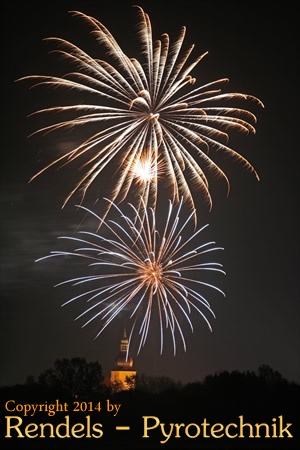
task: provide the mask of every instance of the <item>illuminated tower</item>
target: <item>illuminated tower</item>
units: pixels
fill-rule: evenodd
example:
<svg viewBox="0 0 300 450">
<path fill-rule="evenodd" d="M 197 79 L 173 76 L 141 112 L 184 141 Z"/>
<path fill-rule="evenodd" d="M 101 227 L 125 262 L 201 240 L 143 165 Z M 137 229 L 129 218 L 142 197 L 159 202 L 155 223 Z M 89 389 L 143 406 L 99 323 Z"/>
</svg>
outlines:
<svg viewBox="0 0 300 450">
<path fill-rule="evenodd" d="M 124 328 L 123 336 L 120 342 L 120 350 L 115 360 L 115 365 L 113 370 L 111 370 L 110 382 L 113 389 L 117 391 L 133 389 L 135 386 L 136 376 L 136 372 L 133 368 L 133 359 L 129 353 L 129 346 L 128 339 L 126 334 L 126 330 Z"/>
</svg>

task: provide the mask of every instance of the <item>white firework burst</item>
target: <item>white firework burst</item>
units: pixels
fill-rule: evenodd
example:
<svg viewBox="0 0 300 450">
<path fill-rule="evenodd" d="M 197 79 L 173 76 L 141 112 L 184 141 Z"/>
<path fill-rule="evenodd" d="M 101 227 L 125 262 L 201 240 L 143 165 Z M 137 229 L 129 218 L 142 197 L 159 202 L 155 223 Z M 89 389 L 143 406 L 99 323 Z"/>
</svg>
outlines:
<svg viewBox="0 0 300 450">
<path fill-rule="evenodd" d="M 139 335 L 138 354 L 145 343 L 152 323 L 154 331 L 159 329 L 161 354 L 163 350 L 165 330 L 170 331 L 175 355 L 178 338 L 186 351 L 186 343 L 182 324 L 186 322 L 193 332 L 192 318 L 195 313 L 200 315 L 211 330 L 209 315 L 214 318 L 214 313 L 206 297 L 206 291 L 224 294 L 222 290 L 207 280 L 205 276 L 209 272 L 216 272 L 224 274 L 221 263 L 208 260 L 209 254 L 223 249 L 211 241 L 199 243 L 199 235 L 208 225 L 192 232 L 189 227 L 194 220 L 196 210 L 191 210 L 187 216 L 183 213 L 182 200 L 175 206 L 170 200 L 165 222 L 160 227 L 157 223 L 155 212 L 142 201 L 140 213 L 133 204 L 129 204 L 132 215 L 126 214 L 115 204 L 109 201 L 114 210 L 119 214 L 118 219 L 103 220 L 94 212 L 81 206 L 86 211 L 97 219 L 97 225 L 102 224 L 97 232 L 79 231 L 77 236 L 65 236 L 60 238 L 73 242 L 75 249 L 52 251 L 49 255 L 42 257 L 38 261 L 54 257 L 64 256 L 79 257 L 83 263 L 87 263 L 89 274 L 65 280 L 58 285 L 69 284 L 77 287 L 81 286 L 84 290 L 64 303 L 64 305 L 83 300 L 85 306 L 77 319 L 86 318 L 83 327 L 95 321 L 101 322 L 96 338 L 118 316 L 124 312 L 129 312 L 131 324 L 130 341 L 133 335 Z M 184 215 L 184 220 L 180 219 L 180 214 Z"/>
<path fill-rule="evenodd" d="M 35 75 L 26 76 L 20 79 L 30 79 L 34 86 L 48 86 L 86 94 L 87 103 L 48 107 L 33 114 L 52 113 L 58 118 L 55 123 L 37 130 L 36 134 L 91 126 L 91 134 L 61 156 L 55 158 L 31 178 L 33 179 L 54 165 L 80 164 L 83 171 L 72 190 L 66 196 L 63 205 L 67 203 L 73 195 L 78 194 L 82 200 L 90 186 L 96 182 L 103 171 L 110 166 L 118 167 L 110 198 L 114 202 L 122 202 L 131 191 L 146 203 L 155 208 L 158 197 L 158 190 L 162 179 L 167 184 L 172 202 L 179 203 L 181 196 L 195 209 L 194 192 L 201 192 L 211 209 L 212 201 L 209 185 L 209 176 L 219 176 L 225 179 L 229 188 L 229 179 L 214 157 L 217 152 L 222 152 L 238 160 L 259 178 L 252 164 L 229 145 L 230 132 L 255 133 L 256 116 L 247 109 L 231 106 L 232 101 L 254 102 L 262 106 L 262 102 L 254 96 L 235 92 L 221 92 L 228 81 L 227 77 L 198 86 L 192 72 L 207 52 L 193 58 L 194 45 L 185 46 L 186 28 L 182 28 L 176 40 L 172 43 L 167 33 L 162 34 L 160 39 L 153 40 L 150 18 L 141 8 L 137 7 L 139 15 L 139 30 L 138 37 L 141 48 L 140 59 L 129 57 L 106 27 L 98 20 L 81 12 L 71 12 L 90 26 L 92 35 L 98 44 L 106 50 L 107 59 L 101 60 L 93 57 L 79 47 L 61 38 L 48 38 L 56 47 L 55 52 L 66 60 L 75 69 L 62 77 Z M 150 175 L 137 177 L 136 166 L 148 160 Z M 162 169 L 157 166 L 162 161 L 163 176 L 158 176 Z M 63 119 L 65 112 L 69 118 Z"/>
</svg>

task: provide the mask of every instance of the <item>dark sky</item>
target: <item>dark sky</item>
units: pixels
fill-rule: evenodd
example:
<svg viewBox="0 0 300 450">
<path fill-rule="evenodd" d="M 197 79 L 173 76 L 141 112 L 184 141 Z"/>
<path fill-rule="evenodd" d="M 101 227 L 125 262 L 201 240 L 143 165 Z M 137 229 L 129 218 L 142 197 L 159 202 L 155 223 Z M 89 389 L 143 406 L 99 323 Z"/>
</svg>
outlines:
<svg viewBox="0 0 300 450">
<path fill-rule="evenodd" d="M 213 238 L 225 248 L 223 259 L 226 276 L 221 286 L 226 291 L 226 299 L 219 297 L 212 303 L 216 316 L 211 334 L 202 321 L 196 320 L 195 332 L 187 336 L 187 353 L 179 349 L 175 359 L 170 346 L 160 357 L 152 337 L 139 356 L 134 356 L 136 370 L 151 375 L 165 375 L 184 382 L 202 380 L 205 375 L 224 370 L 256 370 L 260 364 L 268 364 L 288 379 L 300 382 L 300 346 L 298 188 L 298 132 L 297 107 L 299 100 L 297 85 L 298 49 L 296 31 L 296 8 L 291 1 L 261 11 L 259 3 L 237 6 L 237 2 L 164 2 L 140 1 L 139 5 L 150 15 L 156 38 L 165 31 L 174 37 L 183 24 L 187 27 L 187 42 L 196 44 L 195 55 L 208 50 L 209 54 L 193 73 L 198 83 L 223 77 L 229 77 L 231 90 L 255 95 L 263 101 L 265 110 L 254 108 L 258 119 L 256 136 L 234 138 L 234 144 L 238 151 L 249 159 L 260 175 L 260 181 L 235 163 L 225 162 L 230 175 L 231 191 L 228 199 L 223 184 L 213 185 L 214 205 L 211 213 L 203 212 L 202 223 L 209 223 Z M 28 84 L 15 83 L 16 78 L 33 74 L 55 74 L 60 65 L 49 52 L 43 38 L 50 36 L 64 37 L 89 51 L 86 27 L 69 16 L 68 10 L 78 10 L 93 16 L 105 24 L 129 53 L 138 50 L 135 26 L 137 15 L 127 0 L 120 3 L 92 1 L 41 2 L 38 7 L 10 4 L 6 9 L 6 30 L 2 37 L 2 90 L 1 251 L 1 328 L 2 356 L 0 386 L 24 382 L 29 374 L 37 376 L 58 358 L 80 356 L 90 361 L 98 360 L 107 376 L 112 367 L 124 325 L 123 316 L 118 317 L 98 339 L 94 340 L 96 326 L 82 328 L 75 320 L 76 308 L 59 308 L 69 297 L 68 289 L 52 288 L 64 276 L 65 266 L 59 261 L 46 265 L 33 262 L 57 246 L 56 236 L 71 233 L 80 221 L 72 203 L 61 209 L 67 185 L 72 178 L 70 171 L 50 171 L 31 183 L 27 182 L 40 166 L 47 150 L 44 139 L 27 139 L 27 135 L 35 129 L 36 122 L 25 117 L 33 111 L 45 106 L 46 98 L 28 89 Z"/>
</svg>

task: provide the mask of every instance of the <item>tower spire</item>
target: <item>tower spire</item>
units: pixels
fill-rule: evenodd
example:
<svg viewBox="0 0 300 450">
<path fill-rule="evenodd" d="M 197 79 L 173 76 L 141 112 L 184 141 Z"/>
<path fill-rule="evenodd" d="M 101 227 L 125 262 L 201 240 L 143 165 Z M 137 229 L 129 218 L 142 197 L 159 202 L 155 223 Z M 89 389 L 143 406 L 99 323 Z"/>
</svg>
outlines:
<svg viewBox="0 0 300 450">
<path fill-rule="evenodd" d="M 126 329 L 124 328 L 122 337 L 120 341 L 120 347 L 119 352 L 115 360 L 115 366 L 111 373 L 111 382 L 115 390 L 127 390 L 132 388 L 135 384 L 136 371 L 133 368 L 133 359 L 129 353 L 129 342 L 127 336 Z"/>
</svg>

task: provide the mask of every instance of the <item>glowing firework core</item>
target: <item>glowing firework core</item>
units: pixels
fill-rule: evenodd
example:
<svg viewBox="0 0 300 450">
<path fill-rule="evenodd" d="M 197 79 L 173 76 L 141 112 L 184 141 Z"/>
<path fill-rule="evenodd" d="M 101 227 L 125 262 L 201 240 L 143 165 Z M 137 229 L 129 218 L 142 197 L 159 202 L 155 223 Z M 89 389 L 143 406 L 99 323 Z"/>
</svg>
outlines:
<svg viewBox="0 0 300 450">
<path fill-rule="evenodd" d="M 163 274 L 163 270 L 161 264 L 157 263 L 156 261 L 152 262 L 148 260 L 148 261 L 145 262 L 144 270 L 143 268 L 142 273 L 143 277 L 148 285 L 154 285 L 156 289 L 159 287 L 159 283 L 161 282 Z"/>
<path fill-rule="evenodd" d="M 133 176 L 142 184 L 146 183 L 152 180 L 152 179 L 155 175 L 153 164 L 149 158 L 147 157 L 141 157 L 141 158 L 137 160 L 133 166 L 132 171 Z"/>
</svg>

